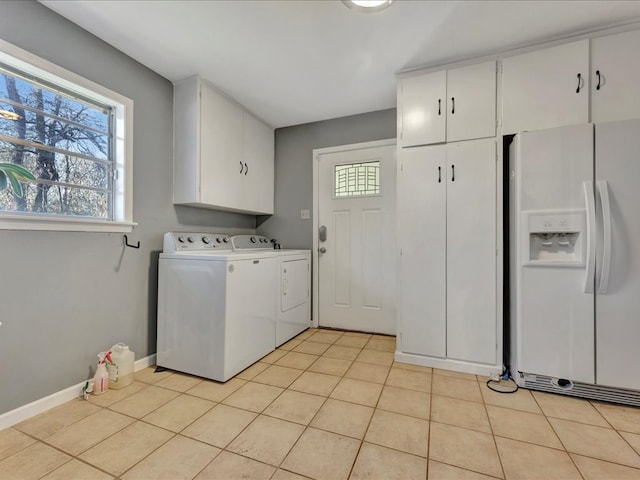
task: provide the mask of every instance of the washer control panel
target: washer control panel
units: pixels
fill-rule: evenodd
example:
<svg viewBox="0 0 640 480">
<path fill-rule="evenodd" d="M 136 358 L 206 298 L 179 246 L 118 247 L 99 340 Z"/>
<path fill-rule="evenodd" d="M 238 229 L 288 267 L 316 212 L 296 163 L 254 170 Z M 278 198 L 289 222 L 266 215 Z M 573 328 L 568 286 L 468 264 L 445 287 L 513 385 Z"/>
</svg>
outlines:
<svg viewBox="0 0 640 480">
<path fill-rule="evenodd" d="M 198 252 L 199 251 L 232 251 L 230 236 L 227 234 L 207 233 L 186 232 L 167 232 L 164 236 L 163 253 L 172 253 L 180 251 Z"/>
</svg>

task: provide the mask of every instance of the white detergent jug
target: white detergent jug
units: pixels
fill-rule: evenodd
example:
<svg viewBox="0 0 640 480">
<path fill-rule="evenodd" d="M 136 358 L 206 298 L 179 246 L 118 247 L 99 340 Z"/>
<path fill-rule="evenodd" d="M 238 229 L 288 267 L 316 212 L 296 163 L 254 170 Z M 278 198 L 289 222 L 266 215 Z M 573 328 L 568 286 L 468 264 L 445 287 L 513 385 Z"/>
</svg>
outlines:
<svg viewBox="0 0 640 480">
<path fill-rule="evenodd" d="M 131 384 L 134 379 L 134 362 L 135 356 L 134 352 L 130 350 L 128 346 L 122 343 L 118 343 L 110 349 L 111 364 L 108 366 L 110 380 L 109 385 L 111 389 L 121 389 Z"/>
</svg>

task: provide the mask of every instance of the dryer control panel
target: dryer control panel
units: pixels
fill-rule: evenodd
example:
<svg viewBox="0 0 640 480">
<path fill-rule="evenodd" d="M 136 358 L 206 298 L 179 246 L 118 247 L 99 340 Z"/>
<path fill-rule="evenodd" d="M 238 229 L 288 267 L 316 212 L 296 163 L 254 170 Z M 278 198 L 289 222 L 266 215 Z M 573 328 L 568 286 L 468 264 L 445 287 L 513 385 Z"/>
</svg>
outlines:
<svg viewBox="0 0 640 480">
<path fill-rule="evenodd" d="M 245 250 L 271 250 L 274 248 L 272 242 L 269 238 L 259 235 L 234 235 L 231 239 L 234 251 Z"/>
</svg>

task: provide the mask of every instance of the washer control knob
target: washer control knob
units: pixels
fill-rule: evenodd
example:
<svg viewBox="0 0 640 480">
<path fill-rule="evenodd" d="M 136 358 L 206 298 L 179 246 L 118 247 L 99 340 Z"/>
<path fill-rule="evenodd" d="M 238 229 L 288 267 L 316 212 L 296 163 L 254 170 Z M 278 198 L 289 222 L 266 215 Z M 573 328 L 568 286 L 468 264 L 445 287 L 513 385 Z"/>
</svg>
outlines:
<svg viewBox="0 0 640 480">
<path fill-rule="evenodd" d="M 229 241 L 228 237 L 224 237 L 223 240 L 224 243 L 228 243 Z"/>
<path fill-rule="evenodd" d="M 221 241 L 222 241 L 220 237 L 217 237 L 216 240 L 217 243 L 221 243 Z"/>
<path fill-rule="evenodd" d="M 205 237 L 202 237 L 202 242 L 205 244 L 210 244 L 211 242 L 211 238 L 207 236 L 203 236 Z"/>
<path fill-rule="evenodd" d="M 250 237 L 250 242 L 255 244 L 256 242 L 256 237 L 252 237 L 254 236 Z"/>
<path fill-rule="evenodd" d="M 187 240 L 189 243 L 193 243 L 194 242 L 194 238 L 192 237 L 188 237 Z"/>
<path fill-rule="evenodd" d="M 184 236 L 180 236 L 179 235 L 178 240 L 180 243 L 184 243 L 185 242 L 185 238 Z"/>
</svg>

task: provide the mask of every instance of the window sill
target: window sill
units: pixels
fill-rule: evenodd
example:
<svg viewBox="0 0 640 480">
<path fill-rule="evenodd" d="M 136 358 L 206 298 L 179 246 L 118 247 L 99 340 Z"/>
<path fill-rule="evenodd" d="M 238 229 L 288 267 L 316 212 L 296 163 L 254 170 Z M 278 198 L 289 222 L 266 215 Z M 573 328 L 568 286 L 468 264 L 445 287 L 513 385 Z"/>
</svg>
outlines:
<svg viewBox="0 0 640 480">
<path fill-rule="evenodd" d="M 92 219 L 78 218 L 43 217 L 26 215 L 0 214 L 0 230 L 21 230 L 44 231 L 64 231 L 87 232 L 124 233 L 132 232 L 137 223 L 122 221 L 118 222 Z"/>
</svg>

